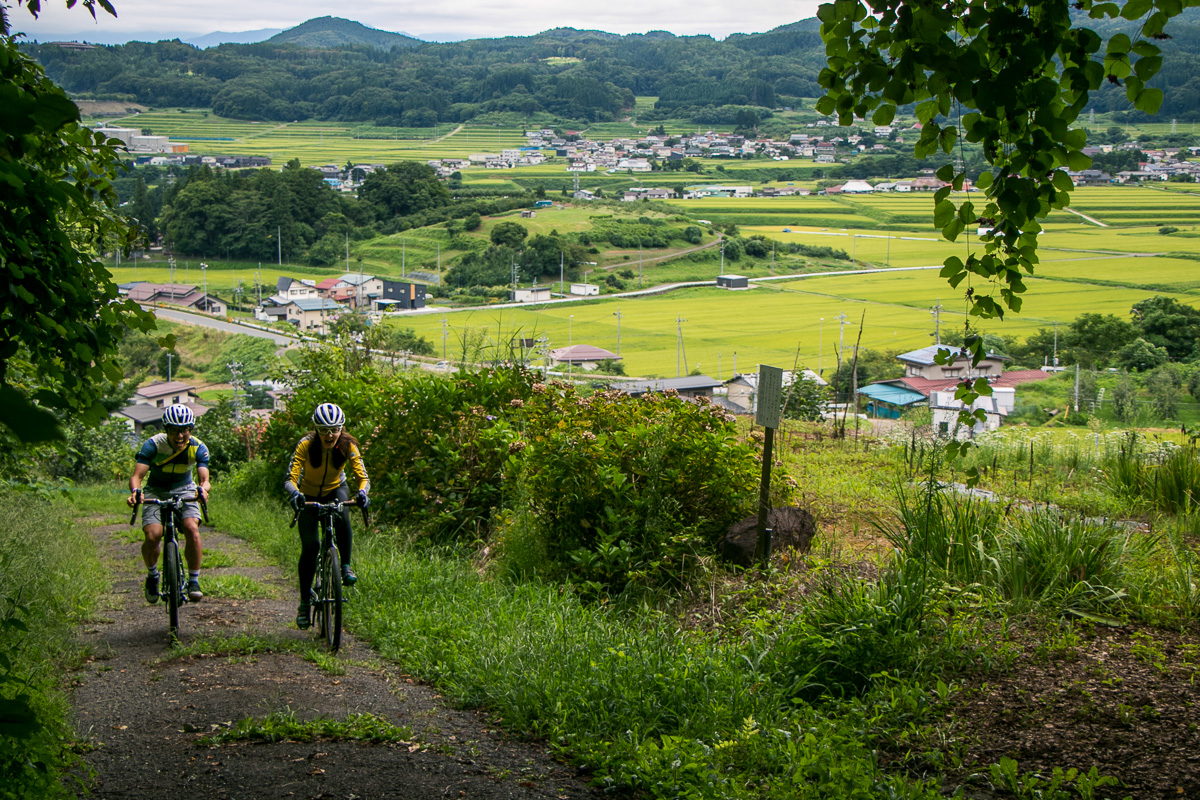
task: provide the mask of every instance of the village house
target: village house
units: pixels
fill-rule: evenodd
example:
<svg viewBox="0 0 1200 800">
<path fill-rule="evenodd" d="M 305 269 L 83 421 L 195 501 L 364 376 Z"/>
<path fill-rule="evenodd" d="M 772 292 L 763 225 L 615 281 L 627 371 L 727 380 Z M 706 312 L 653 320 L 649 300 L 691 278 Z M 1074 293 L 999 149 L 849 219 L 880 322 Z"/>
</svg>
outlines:
<svg viewBox="0 0 1200 800">
<path fill-rule="evenodd" d="M 127 284 L 128 289 L 125 293 L 128 298 L 143 305 L 172 305 L 213 315 L 224 316 L 227 312 L 227 305 L 217 297 L 201 292 L 195 285 L 165 284 L 155 284 L 144 282 Z"/>
<path fill-rule="evenodd" d="M 298 328 L 301 332 L 323 334 L 328 332 L 328 323 L 342 311 L 342 306 L 332 300 L 324 298 L 306 298 L 292 301 L 286 305 L 286 320 Z"/>
<path fill-rule="evenodd" d="M 381 311 L 395 311 L 420 309 L 426 307 L 426 286 L 422 283 L 381 279 L 382 290 L 379 298 L 374 301 L 374 309 Z"/>
<path fill-rule="evenodd" d="M 682 399 L 694 399 L 701 397 L 711 399 L 715 388 L 722 386 L 723 382 L 704 375 L 667 379 L 621 382 L 610 384 L 611 389 L 636 397 L 675 390 Z"/>
<path fill-rule="evenodd" d="M 272 299 L 280 305 L 285 305 L 292 301 L 300 299 L 316 299 L 320 295 L 313 280 L 301 280 L 282 276 L 277 279 L 276 292 Z"/>
</svg>

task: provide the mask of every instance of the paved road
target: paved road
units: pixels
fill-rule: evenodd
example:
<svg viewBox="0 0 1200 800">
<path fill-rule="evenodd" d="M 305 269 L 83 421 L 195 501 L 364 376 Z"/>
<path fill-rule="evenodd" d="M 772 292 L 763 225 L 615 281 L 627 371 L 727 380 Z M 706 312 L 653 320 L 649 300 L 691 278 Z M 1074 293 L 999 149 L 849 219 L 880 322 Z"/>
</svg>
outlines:
<svg viewBox="0 0 1200 800">
<path fill-rule="evenodd" d="M 219 318 L 172 309 L 153 306 L 142 306 L 147 310 L 151 311 L 159 318 L 185 324 L 205 326 L 230 333 L 240 334 L 269 339 L 278 346 L 287 346 L 300 341 L 297 337 L 291 337 L 281 334 L 262 330 L 252 327 L 231 323 Z"/>
</svg>

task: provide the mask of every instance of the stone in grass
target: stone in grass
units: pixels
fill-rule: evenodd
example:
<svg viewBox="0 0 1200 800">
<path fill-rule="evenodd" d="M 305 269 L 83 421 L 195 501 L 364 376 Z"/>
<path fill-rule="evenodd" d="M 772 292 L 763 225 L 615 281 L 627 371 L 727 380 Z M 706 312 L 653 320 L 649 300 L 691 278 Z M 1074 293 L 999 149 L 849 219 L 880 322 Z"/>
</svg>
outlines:
<svg viewBox="0 0 1200 800">
<path fill-rule="evenodd" d="M 813 515 L 804 509 L 794 506 L 770 508 L 767 517 L 767 527 L 772 529 L 772 552 L 792 548 L 806 553 L 817 530 Z M 725 560 L 741 566 L 748 567 L 754 565 L 757 534 L 757 515 L 744 519 L 730 526 L 721 545 L 721 555 Z"/>
</svg>

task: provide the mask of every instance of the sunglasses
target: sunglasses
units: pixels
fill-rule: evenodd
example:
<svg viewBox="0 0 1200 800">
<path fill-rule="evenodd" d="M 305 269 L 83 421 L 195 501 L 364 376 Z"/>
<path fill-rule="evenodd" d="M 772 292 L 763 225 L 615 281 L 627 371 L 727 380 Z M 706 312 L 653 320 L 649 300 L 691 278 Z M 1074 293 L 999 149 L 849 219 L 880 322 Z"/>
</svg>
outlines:
<svg viewBox="0 0 1200 800">
<path fill-rule="evenodd" d="M 192 426 L 182 426 L 166 425 L 164 427 L 167 434 L 175 434 L 189 432 L 192 430 Z"/>
<path fill-rule="evenodd" d="M 340 433 L 342 430 L 342 426 L 328 427 L 318 426 L 316 429 L 320 435 L 332 435 Z"/>
</svg>

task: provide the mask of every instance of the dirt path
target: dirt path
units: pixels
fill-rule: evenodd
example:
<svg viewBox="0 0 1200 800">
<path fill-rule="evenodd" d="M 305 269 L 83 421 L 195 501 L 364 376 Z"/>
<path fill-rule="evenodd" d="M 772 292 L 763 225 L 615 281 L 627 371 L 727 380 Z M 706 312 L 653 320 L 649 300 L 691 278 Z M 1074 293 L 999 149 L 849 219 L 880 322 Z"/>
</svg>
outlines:
<svg viewBox="0 0 1200 800">
<path fill-rule="evenodd" d="M 262 798 L 581 798 L 598 796 L 571 767 L 552 761 L 540 746 L 508 740 L 481 715 L 453 710 L 438 695 L 379 659 L 367 646 L 347 636 L 336 662 L 345 668 L 344 675 L 327 672 L 303 657 L 313 637 L 295 628 L 292 582 L 243 542 L 215 532 L 205 533 L 205 550 L 226 566 L 204 569 L 205 600 L 181 609 L 181 644 L 209 642 L 203 653 L 174 657 L 166 641 L 166 614 L 161 604 L 149 606 L 142 596 L 139 528 L 107 524 L 91 532 L 114 585 L 99 604 L 97 614 L 80 633 L 92 656 L 69 678 L 74 689 L 75 720 L 80 739 L 91 746 L 84 758 L 95 774 L 88 781 L 93 798 L 144 798 L 152 795 L 251 800 Z M 323 717 L 341 720 L 351 713 L 370 713 L 414 732 L 409 741 L 390 745 L 328 740 L 207 745 L 197 740 L 247 717 L 261 718 L 282 711 L 305 721 Z M 250 595 L 247 585 L 271 596 L 238 600 L 217 593 Z M 216 655 L 220 645 L 243 643 L 235 655 Z"/>
</svg>

